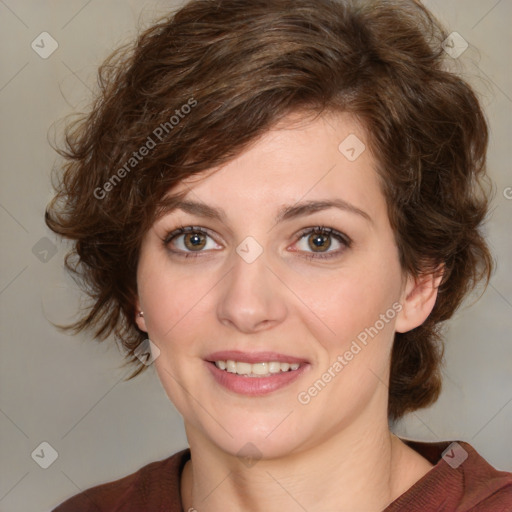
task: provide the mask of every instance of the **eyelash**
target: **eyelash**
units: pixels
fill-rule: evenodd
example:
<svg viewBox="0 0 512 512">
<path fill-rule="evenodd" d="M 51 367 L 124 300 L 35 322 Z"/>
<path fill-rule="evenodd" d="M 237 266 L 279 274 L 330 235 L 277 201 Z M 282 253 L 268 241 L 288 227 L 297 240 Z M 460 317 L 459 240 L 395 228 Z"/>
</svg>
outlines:
<svg viewBox="0 0 512 512">
<path fill-rule="evenodd" d="M 344 250 L 350 248 L 352 244 L 352 240 L 346 235 L 332 228 L 323 226 L 308 227 L 298 233 L 296 243 L 306 236 L 311 234 L 330 235 L 343 245 L 345 249 L 323 253 L 307 252 L 300 256 L 309 259 L 325 259 L 339 256 Z M 168 249 L 168 246 L 172 240 L 181 235 L 189 233 L 199 233 L 209 237 L 213 238 L 208 231 L 203 228 L 196 226 L 180 226 L 180 227 L 168 233 L 163 240 L 164 246 L 174 254 L 184 258 L 195 257 L 199 257 L 203 251 L 191 252 L 182 251 L 180 250 L 176 251 Z"/>
</svg>

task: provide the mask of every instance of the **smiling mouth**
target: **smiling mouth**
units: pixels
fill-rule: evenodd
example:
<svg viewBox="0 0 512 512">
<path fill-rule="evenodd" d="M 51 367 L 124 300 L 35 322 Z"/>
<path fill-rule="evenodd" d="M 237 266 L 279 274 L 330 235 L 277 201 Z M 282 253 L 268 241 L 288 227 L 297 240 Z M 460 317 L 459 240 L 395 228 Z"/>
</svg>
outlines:
<svg viewBox="0 0 512 512">
<path fill-rule="evenodd" d="M 217 361 L 212 361 L 218 369 L 230 373 L 246 377 L 252 377 L 256 378 L 260 377 L 269 377 L 277 374 L 296 371 L 300 368 L 301 364 L 297 363 L 292 363 L 273 361 L 253 363 L 243 362 L 231 360 L 215 360 Z"/>
</svg>

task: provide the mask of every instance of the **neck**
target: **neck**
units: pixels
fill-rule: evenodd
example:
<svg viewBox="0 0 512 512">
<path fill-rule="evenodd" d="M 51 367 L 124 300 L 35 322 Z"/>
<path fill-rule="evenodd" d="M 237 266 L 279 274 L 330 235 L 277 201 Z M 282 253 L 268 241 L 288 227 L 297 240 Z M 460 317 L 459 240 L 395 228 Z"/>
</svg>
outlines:
<svg viewBox="0 0 512 512">
<path fill-rule="evenodd" d="M 246 465 L 238 458 L 221 450 L 188 426 L 187 430 L 192 456 L 184 471 L 182 479 L 182 499 L 185 511 L 194 510 L 201 512 L 227 512 L 243 510 L 249 512 L 306 511 L 335 510 L 342 512 L 380 512 L 427 472 L 433 466 L 390 433 L 387 424 L 369 427 L 372 423 L 365 422 L 366 427 L 355 425 L 310 448 L 290 454 L 284 458 L 262 459 L 251 465 Z"/>
</svg>

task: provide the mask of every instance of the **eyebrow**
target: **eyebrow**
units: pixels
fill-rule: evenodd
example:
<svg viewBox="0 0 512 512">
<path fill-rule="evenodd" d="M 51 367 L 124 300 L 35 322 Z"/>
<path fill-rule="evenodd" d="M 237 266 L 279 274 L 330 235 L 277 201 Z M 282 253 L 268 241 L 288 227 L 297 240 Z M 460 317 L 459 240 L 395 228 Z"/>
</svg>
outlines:
<svg viewBox="0 0 512 512">
<path fill-rule="evenodd" d="M 369 214 L 357 207 L 341 199 L 337 198 L 335 199 L 308 201 L 282 207 L 279 211 L 275 219 L 276 223 L 311 214 L 332 208 L 336 208 L 359 216 L 371 223 L 373 222 Z M 200 202 L 185 200 L 173 202 L 172 207 L 165 208 L 167 214 L 174 210 L 179 209 L 185 212 L 202 217 L 221 221 L 225 223 L 227 218 L 225 211 L 221 208 L 216 208 Z"/>
</svg>

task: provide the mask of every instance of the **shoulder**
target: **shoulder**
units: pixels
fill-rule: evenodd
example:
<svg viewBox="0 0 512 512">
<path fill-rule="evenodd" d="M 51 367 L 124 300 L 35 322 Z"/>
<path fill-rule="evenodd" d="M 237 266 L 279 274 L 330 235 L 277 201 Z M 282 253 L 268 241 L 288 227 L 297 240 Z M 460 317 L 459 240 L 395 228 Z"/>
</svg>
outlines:
<svg viewBox="0 0 512 512">
<path fill-rule="evenodd" d="M 408 490 L 386 508 L 384 512 L 399 512 L 404 511 L 411 512 L 422 510 L 437 510 L 441 511 L 462 510 L 469 512 L 512 512 L 512 473 L 498 470 L 492 466 L 468 443 L 461 441 L 450 442 L 428 443 L 404 440 L 408 445 L 432 463 L 435 466 Z"/>
<path fill-rule="evenodd" d="M 491 465 L 481 456 L 477 452 L 472 446 L 464 442 L 458 442 L 444 454 L 445 461 L 450 456 L 454 457 L 458 445 L 468 453 L 467 464 L 461 461 L 460 468 L 461 478 L 463 482 L 464 496 L 464 504 L 468 510 L 478 512 L 490 511 L 497 512 L 508 512 L 512 511 L 512 473 L 498 470 Z"/>
<path fill-rule="evenodd" d="M 167 508 L 176 502 L 176 511 L 181 510 L 180 489 L 180 474 L 185 463 L 190 457 L 190 452 L 187 448 L 165 459 L 147 464 L 135 472 L 122 478 L 90 488 L 70 498 L 55 508 L 52 512 L 140 512 L 144 510 L 163 510 L 162 505 L 167 505 L 166 510 L 175 510 Z"/>
</svg>

